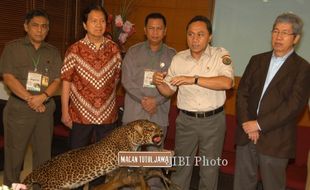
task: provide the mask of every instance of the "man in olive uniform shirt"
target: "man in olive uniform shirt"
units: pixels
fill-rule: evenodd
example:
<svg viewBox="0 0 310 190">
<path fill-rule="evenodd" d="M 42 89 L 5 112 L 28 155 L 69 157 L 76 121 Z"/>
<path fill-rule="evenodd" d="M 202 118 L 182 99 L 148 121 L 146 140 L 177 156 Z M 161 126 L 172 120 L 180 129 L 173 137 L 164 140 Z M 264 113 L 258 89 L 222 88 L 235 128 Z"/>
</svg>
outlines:
<svg viewBox="0 0 310 190">
<path fill-rule="evenodd" d="M 10 187 L 13 182 L 19 182 L 25 153 L 27 149 L 28 143 L 32 143 L 33 155 L 33 169 L 51 158 L 51 144 L 53 129 L 53 113 L 55 109 L 55 102 L 49 99 L 59 87 L 60 81 L 60 76 L 61 58 L 57 49 L 53 46 L 43 41 L 49 30 L 49 21 L 48 16 L 43 10 L 32 10 L 27 14 L 25 19 L 24 28 L 27 34 L 26 37 L 9 42 L 6 46 L 2 54 L 0 61 L 0 70 L 4 82 L 10 90 L 11 94 L 4 110 L 4 121 L 5 149 L 4 184 Z"/>
</svg>

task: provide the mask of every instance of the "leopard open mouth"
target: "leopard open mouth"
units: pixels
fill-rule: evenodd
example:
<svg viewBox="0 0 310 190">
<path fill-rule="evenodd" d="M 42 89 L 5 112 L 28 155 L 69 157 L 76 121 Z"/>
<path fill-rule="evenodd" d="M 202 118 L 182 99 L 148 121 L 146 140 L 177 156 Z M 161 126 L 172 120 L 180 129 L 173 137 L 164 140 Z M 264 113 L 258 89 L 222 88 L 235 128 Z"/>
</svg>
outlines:
<svg viewBox="0 0 310 190">
<path fill-rule="evenodd" d="M 160 144 L 162 139 L 160 135 L 154 135 L 152 139 L 153 143 L 156 144 Z"/>
</svg>

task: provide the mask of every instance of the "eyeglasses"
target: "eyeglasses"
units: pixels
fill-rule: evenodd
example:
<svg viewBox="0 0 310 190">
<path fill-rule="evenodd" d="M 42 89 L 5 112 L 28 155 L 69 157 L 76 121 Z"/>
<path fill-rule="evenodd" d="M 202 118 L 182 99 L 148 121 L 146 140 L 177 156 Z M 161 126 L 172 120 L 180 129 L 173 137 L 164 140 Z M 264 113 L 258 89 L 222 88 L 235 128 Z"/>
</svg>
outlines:
<svg viewBox="0 0 310 190">
<path fill-rule="evenodd" d="M 295 35 L 295 33 L 290 33 L 286 31 L 273 30 L 271 31 L 273 35 L 281 35 L 279 36 L 287 37 L 291 35 Z"/>
</svg>

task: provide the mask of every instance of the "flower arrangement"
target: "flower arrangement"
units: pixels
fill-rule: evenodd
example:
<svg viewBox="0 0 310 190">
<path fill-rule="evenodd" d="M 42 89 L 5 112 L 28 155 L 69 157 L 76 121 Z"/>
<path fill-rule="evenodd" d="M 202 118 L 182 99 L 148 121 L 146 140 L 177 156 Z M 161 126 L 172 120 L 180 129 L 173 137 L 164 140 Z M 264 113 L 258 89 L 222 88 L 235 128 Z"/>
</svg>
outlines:
<svg viewBox="0 0 310 190">
<path fill-rule="evenodd" d="M 7 186 L 5 185 L 1 185 L 3 186 L 0 186 L 0 190 L 9 190 L 11 189 Z"/>
<path fill-rule="evenodd" d="M 27 189 L 27 186 L 23 184 L 18 183 L 14 183 L 13 182 L 12 187 L 9 187 L 5 185 L 2 185 L 0 186 L 0 190 L 20 190 Z"/>
<path fill-rule="evenodd" d="M 115 16 L 111 14 L 110 15 L 109 14 L 107 31 L 113 41 L 117 43 L 122 51 L 124 51 L 124 45 L 129 37 L 133 35 L 135 33 L 135 29 L 134 24 L 130 22 L 127 18 L 132 9 L 134 4 L 136 0 L 121 0 L 120 3 L 120 14 L 119 14 Z"/>
</svg>

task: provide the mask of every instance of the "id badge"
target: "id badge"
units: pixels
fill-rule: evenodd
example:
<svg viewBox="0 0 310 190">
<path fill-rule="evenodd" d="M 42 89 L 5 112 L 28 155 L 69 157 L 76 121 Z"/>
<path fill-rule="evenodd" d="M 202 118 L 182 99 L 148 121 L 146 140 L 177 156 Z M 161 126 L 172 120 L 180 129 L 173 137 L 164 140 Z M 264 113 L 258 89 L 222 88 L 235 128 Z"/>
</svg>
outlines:
<svg viewBox="0 0 310 190">
<path fill-rule="evenodd" d="M 42 82 L 41 83 L 43 87 L 48 87 L 49 81 L 49 77 L 44 75 L 42 77 Z"/>
<path fill-rule="evenodd" d="M 37 73 L 33 72 L 28 72 L 27 82 L 26 85 L 26 89 L 30 91 L 40 92 L 41 88 L 41 84 L 42 74 Z"/>
<path fill-rule="evenodd" d="M 143 87 L 152 88 L 156 88 L 156 87 L 153 83 L 153 79 L 154 71 L 149 70 L 145 70 L 144 72 L 144 76 Z"/>
</svg>

